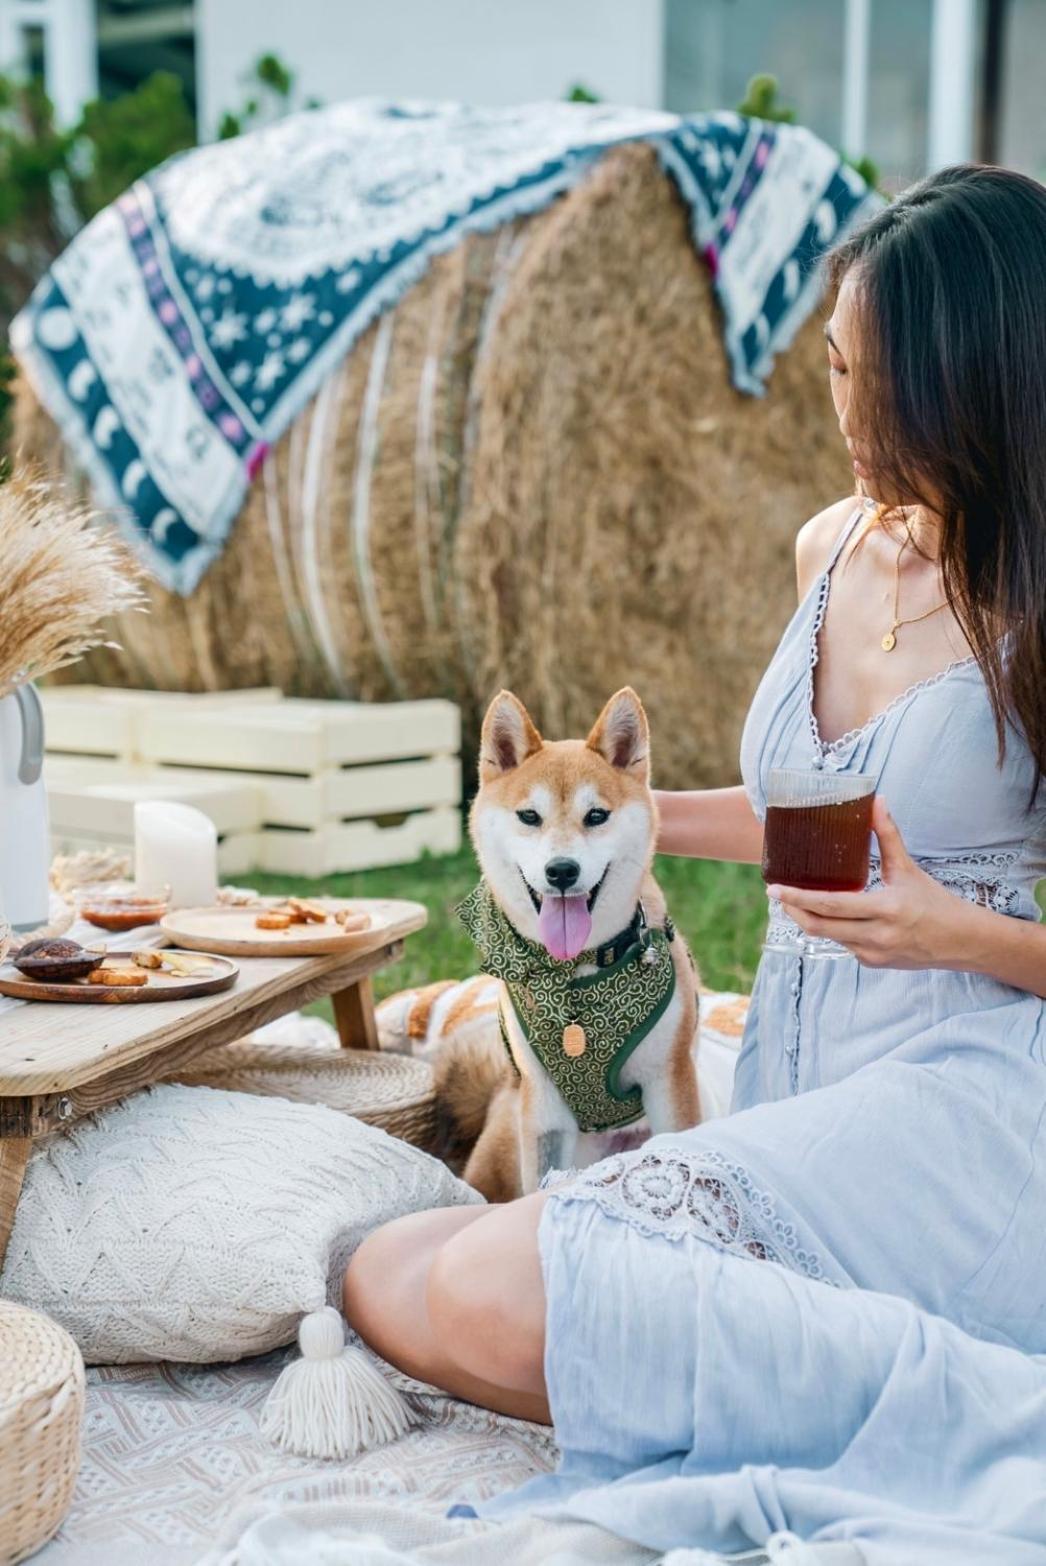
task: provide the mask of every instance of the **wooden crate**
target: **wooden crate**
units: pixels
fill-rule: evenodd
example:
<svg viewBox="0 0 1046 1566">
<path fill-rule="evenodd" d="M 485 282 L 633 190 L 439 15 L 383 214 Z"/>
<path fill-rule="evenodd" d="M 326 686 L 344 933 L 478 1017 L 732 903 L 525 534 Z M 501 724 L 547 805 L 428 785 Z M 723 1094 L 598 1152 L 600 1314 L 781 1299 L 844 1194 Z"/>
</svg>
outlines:
<svg viewBox="0 0 1046 1566">
<path fill-rule="evenodd" d="M 315 828 L 336 822 L 459 804 L 461 797 L 461 765 L 456 756 L 437 756 L 423 759 L 346 768 L 325 768 L 310 777 L 276 773 L 247 773 L 166 766 L 152 769 L 156 778 L 188 776 L 217 784 L 235 778 L 249 778 L 260 791 L 262 822 L 266 827 Z"/>
<path fill-rule="evenodd" d="M 250 779 L 130 767 L 114 760 L 47 755 L 44 771 L 52 829 L 94 832 L 104 839 L 134 841 L 134 803 L 151 800 L 167 800 L 190 805 L 204 812 L 213 821 L 219 835 L 259 832 L 263 822 L 263 793 Z"/>
<path fill-rule="evenodd" d="M 114 843 L 133 842 L 133 805 L 136 799 L 163 798 L 194 804 L 212 817 L 221 836 L 222 871 L 229 875 L 257 868 L 290 875 L 313 876 L 412 861 L 425 852 L 452 853 L 461 842 L 460 716 L 454 704 L 440 700 L 378 704 L 289 700 L 267 691 L 191 696 L 64 687 L 44 693 L 48 762 L 46 772 L 56 839 Z"/>
<path fill-rule="evenodd" d="M 271 687 L 199 695 L 72 685 L 44 687 L 41 691 L 45 714 L 47 748 L 49 752 L 109 757 L 136 764 L 142 760 L 139 736 L 141 723 L 147 714 L 160 717 L 190 703 L 195 710 L 237 710 L 244 704 L 279 702 L 281 693 Z"/>
<path fill-rule="evenodd" d="M 140 731 L 142 759 L 150 762 L 266 773 L 310 776 L 332 768 L 459 753 L 460 745 L 460 716 L 455 704 L 441 700 L 380 704 L 286 700 L 233 711 L 185 707 L 144 713 Z"/>
<path fill-rule="evenodd" d="M 218 857 L 220 873 L 229 876 L 245 873 L 256 867 L 260 859 L 261 793 L 251 782 L 227 777 L 216 779 L 138 768 L 110 758 L 47 755 L 44 768 L 53 848 L 55 853 L 70 853 L 82 848 L 110 847 L 133 852 L 134 837 L 134 804 L 140 800 L 168 800 L 191 805 L 203 811 L 214 823 L 219 836 Z"/>
<path fill-rule="evenodd" d="M 411 862 L 427 851 L 435 855 L 453 853 L 461 844 L 461 815 L 457 807 L 442 807 L 406 816 L 402 821 L 384 826 L 370 819 L 330 824 L 311 830 L 267 829 L 260 834 L 260 868 L 277 873 L 319 877 L 347 871 Z"/>
</svg>

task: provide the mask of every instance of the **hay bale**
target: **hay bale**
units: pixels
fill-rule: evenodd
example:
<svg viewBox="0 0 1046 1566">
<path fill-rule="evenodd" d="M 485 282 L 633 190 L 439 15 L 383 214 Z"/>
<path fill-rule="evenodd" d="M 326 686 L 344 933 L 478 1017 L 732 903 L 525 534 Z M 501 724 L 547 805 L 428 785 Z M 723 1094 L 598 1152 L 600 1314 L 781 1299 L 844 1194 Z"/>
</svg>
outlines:
<svg viewBox="0 0 1046 1566">
<path fill-rule="evenodd" d="M 658 781 L 667 786 L 719 785 L 736 779 L 739 731 L 752 690 L 794 605 L 794 535 L 802 520 L 852 486 L 831 408 L 819 324 L 809 321 L 775 367 L 765 399 L 739 395 L 729 384 L 718 310 L 707 269 L 691 246 L 684 209 L 650 147 L 633 144 L 608 153 L 588 178 L 543 213 L 466 240 L 369 329 L 267 458 L 223 555 L 188 601 L 152 587 L 152 614 L 119 624 L 123 653 L 100 652 L 80 666 L 81 678 L 187 690 L 273 684 L 297 694 L 385 699 L 439 694 L 459 701 L 472 736 L 491 692 L 503 683 L 516 690 L 550 734 L 583 732 L 612 688 L 631 681 L 642 693 L 653 723 Z M 23 384 L 17 400 L 17 438 L 23 453 L 65 465 L 56 432 Z"/>
</svg>

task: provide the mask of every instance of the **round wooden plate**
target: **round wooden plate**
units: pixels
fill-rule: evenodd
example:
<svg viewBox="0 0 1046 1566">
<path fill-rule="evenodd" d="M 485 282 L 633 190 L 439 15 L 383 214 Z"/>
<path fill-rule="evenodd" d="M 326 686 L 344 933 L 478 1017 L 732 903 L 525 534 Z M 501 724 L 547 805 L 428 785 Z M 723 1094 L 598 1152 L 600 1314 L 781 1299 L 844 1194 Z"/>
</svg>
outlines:
<svg viewBox="0 0 1046 1566">
<path fill-rule="evenodd" d="M 373 942 L 392 922 L 388 911 L 390 905 L 379 900 L 316 897 L 307 900 L 331 914 L 344 909 L 368 914 L 370 922 L 366 928 L 347 932 L 332 921 L 328 924 L 293 923 L 284 932 L 259 929 L 255 922 L 257 915 L 285 899 L 269 899 L 260 904 L 243 907 L 209 907 L 173 911 L 160 920 L 160 927 L 170 940 L 189 950 L 246 957 L 310 956 L 350 950 Z"/>
<path fill-rule="evenodd" d="M 159 969 L 138 970 L 147 973 L 148 983 L 136 986 L 106 986 L 88 984 L 86 979 L 63 983 L 33 980 L 22 974 L 9 962 L 0 967 L 0 995 L 21 999 L 72 1004 L 126 1004 L 171 1001 L 220 992 L 233 986 L 239 972 L 238 964 L 216 954 L 213 958 L 213 973 L 203 971 L 190 977 L 180 978 Z M 115 951 L 99 957 L 99 965 L 121 967 L 133 964 L 132 952 Z"/>
</svg>

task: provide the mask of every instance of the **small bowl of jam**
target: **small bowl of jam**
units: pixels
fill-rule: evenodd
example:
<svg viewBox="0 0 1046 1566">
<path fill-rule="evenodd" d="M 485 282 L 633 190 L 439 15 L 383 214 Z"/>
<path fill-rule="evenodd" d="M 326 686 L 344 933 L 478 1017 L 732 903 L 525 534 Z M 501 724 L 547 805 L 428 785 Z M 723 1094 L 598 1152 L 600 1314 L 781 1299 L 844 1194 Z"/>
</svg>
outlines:
<svg viewBox="0 0 1046 1566">
<path fill-rule="evenodd" d="M 80 917 L 95 926 L 110 932 L 120 932 L 158 923 L 169 910 L 169 887 L 154 892 L 126 891 L 96 894 L 85 897 L 79 907 Z"/>
</svg>

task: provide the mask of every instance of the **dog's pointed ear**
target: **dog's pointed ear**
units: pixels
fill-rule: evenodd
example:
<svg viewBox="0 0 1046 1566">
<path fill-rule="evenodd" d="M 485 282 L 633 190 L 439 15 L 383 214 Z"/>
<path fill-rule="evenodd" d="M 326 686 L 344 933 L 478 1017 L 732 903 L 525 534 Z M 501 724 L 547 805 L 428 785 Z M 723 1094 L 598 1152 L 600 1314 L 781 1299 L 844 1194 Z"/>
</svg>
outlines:
<svg viewBox="0 0 1046 1566">
<path fill-rule="evenodd" d="M 491 703 L 484 718 L 481 737 L 479 770 L 481 783 L 487 783 L 515 768 L 542 748 L 543 740 L 522 702 L 511 692 L 502 689 Z"/>
<path fill-rule="evenodd" d="M 588 747 L 600 754 L 614 767 L 624 770 L 645 783 L 649 780 L 649 729 L 644 709 L 638 696 L 631 687 L 625 687 L 609 699 L 591 731 L 586 742 Z"/>
</svg>

